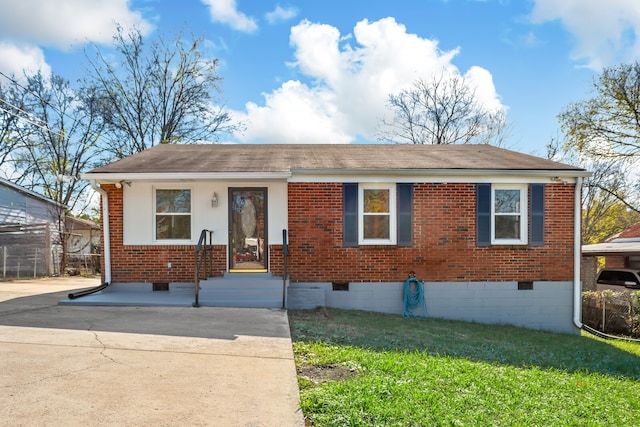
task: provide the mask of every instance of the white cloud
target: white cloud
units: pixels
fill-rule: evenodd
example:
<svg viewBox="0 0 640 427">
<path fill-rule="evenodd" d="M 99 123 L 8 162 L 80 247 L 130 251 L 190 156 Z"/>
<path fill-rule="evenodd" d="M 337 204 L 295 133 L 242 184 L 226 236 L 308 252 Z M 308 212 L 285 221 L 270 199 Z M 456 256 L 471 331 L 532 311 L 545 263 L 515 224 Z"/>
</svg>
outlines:
<svg viewBox="0 0 640 427">
<path fill-rule="evenodd" d="M 110 43 L 118 23 L 125 28 L 136 26 L 145 34 L 151 30 L 151 25 L 141 17 L 141 13 L 129 10 L 129 0 L 59 0 L 55 1 L 27 0 L 0 0 L 0 39 L 7 41 L 20 41 L 67 50 L 90 41 L 101 43 Z"/>
<path fill-rule="evenodd" d="M 237 118 L 249 120 L 249 127 L 241 139 L 248 140 L 262 139 L 269 142 L 278 143 L 346 143 L 351 142 L 352 138 L 340 125 L 343 121 L 336 107 L 335 94 L 325 88 L 310 88 L 298 81 L 288 81 L 271 94 L 265 94 L 265 106 L 259 106 L 254 103 L 246 104 L 247 114 L 234 114 Z"/>
<path fill-rule="evenodd" d="M 33 45 L 20 45 L 3 42 L 0 42 L 0 71 L 7 75 L 14 75 L 19 81 L 23 77 L 25 72 L 30 75 L 35 73 L 40 70 L 45 77 L 51 74 L 51 69 L 45 60 L 44 54 L 41 49 Z"/>
<path fill-rule="evenodd" d="M 356 24 L 352 35 L 341 36 L 336 27 L 304 21 L 291 28 L 290 42 L 294 49 L 295 61 L 291 65 L 308 78 L 308 83 L 288 80 L 272 93 L 264 94 L 265 106 L 248 103 L 244 113 L 235 112 L 235 116 L 247 120 L 248 130 L 241 138 L 245 142 L 259 138 L 272 143 L 349 143 L 360 137 L 375 141 L 380 119 L 388 112 L 387 103 L 388 95 L 411 85 L 419 78 L 427 78 L 444 70 L 448 73 L 460 73 L 451 62 L 459 50 L 443 51 L 438 48 L 438 42 L 407 33 L 405 27 L 390 17 L 374 22 L 364 20 Z M 476 86 L 476 91 L 488 108 L 501 108 L 490 72 L 479 67 L 472 67 L 464 76 Z"/>
<path fill-rule="evenodd" d="M 273 11 L 265 14 L 265 18 L 269 24 L 273 24 L 284 21 L 294 18 L 298 14 L 298 10 L 292 7 L 288 8 L 283 8 L 278 5 Z"/>
<path fill-rule="evenodd" d="M 525 33 L 514 33 L 510 30 L 506 30 L 502 37 L 502 41 L 508 45 L 517 48 L 531 48 L 543 45 L 544 44 L 543 40 L 540 40 L 534 31 L 530 31 Z"/>
<path fill-rule="evenodd" d="M 571 54 L 573 60 L 583 61 L 589 68 L 597 69 L 617 63 L 635 60 L 640 56 L 640 2 L 636 0 L 610 0 L 606 1 L 598 0 L 535 0 L 535 5 L 530 16 L 532 21 L 539 24 L 558 20 L 566 30 L 576 39 Z"/>
<path fill-rule="evenodd" d="M 259 28 L 253 18 L 247 17 L 244 13 L 237 11 L 236 0 L 201 0 L 204 4 L 209 6 L 211 18 L 214 22 L 224 23 L 236 30 L 248 33 L 254 32 Z"/>
<path fill-rule="evenodd" d="M 493 111 L 500 110 L 505 108 L 502 104 L 500 98 L 497 93 L 496 93 L 492 75 L 487 70 L 477 66 L 472 66 L 465 74 L 465 80 L 470 87 L 475 90 L 475 96 L 487 109 Z"/>
<path fill-rule="evenodd" d="M 151 24 L 144 20 L 140 13 L 129 10 L 128 0 L 61 0 L 44 2 L 40 0 L 0 0 L 0 70 L 7 74 L 13 74 L 19 79 L 23 74 L 23 70 L 30 74 L 40 71 L 46 75 L 51 74 L 51 68 L 46 62 L 42 47 L 50 47 L 66 51 L 76 48 L 89 42 L 110 43 L 119 23 L 124 29 L 136 26 L 145 34 L 152 30 Z"/>
</svg>

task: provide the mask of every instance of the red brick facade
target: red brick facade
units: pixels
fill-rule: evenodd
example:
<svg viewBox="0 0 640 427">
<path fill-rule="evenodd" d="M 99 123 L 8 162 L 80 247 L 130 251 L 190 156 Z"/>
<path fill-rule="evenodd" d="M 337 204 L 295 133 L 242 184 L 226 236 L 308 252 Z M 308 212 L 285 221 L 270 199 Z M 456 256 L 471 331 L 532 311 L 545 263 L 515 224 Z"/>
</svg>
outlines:
<svg viewBox="0 0 640 427">
<path fill-rule="evenodd" d="M 342 231 L 342 183 L 288 183 L 288 222 L 289 244 L 288 272 L 292 282 L 403 282 L 411 270 L 421 279 L 428 281 L 567 281 L 573 279 L 573 185 L 547 184 L 545 194 L 545 244 L 541 246 L 517 245 L 481 247 L 476 246 L 475 214 L 476 206 L 475 184 L 415 184 L 413 190 L 413 247 L 383 246 L 344 247 Z M 194 278 L 194 245 L 123 245 L 122 190 L 112 185 L 103 185 L 109 196 L 111 239 L 111 273 L 113 282 L 191 282 Z M 275 276 L 283 274 L 282 245 L 270 245 L 270 270 Z M 226 270 L 226 245 L 214 245 L 214 275 L 222 275 Z"/>
<path fill-rule="evenodd" d="M 475 223 L 476 197 L 475 184 L 414 184 L 413 201 L 413 247 L 376 246 L 342 247 L 342 183 L 289 183 L 289 239 L 290 249 L 289 272 L 292 281 L 311 282 L 379 282 L 404 281 L 410 271 L 415 271 L 418 278 L 428 281 L 567 281 L 573 278 L 573 185 L 547 185 L 545 200 L 545 244 L 541 246 L 520 245 L 476 247 Z"/>
<path fill-rule="evenodd" d="M 606 257 L 605 258 L 605 263 L 604 267 L 609 268 L 629 268 L 629 266 L 628 257 L 616 256 L 608 256 Z"/>
</svg>

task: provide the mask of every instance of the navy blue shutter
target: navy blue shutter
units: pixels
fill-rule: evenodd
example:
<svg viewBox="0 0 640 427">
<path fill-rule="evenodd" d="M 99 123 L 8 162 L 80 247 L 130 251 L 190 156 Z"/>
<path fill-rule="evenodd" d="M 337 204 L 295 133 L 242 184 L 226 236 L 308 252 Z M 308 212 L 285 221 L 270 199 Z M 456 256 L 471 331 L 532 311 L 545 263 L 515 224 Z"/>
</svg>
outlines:
<svg viewBox="0 0 640 427">
<path fill-rule="evenodd" d="M 476 189 L 476 246 L 491 246 L 491 184 L 482 184 L 477 184 Z"/>
<path fill-rule="evenodd" d="M 529 184 L 531 204 L 530 207 L 530 245 L 535 246 L 540 246 L 544 245 L 544 233 L 545 211 L 545 205 L 544 201 L 545 197 L 545 184 Z"/>
<path fill-rule="evenodd" d="M 343 186 L 343 245 L 346 247 L 358 246 L 358 183 L 345 183 Z"/>
<path fill-rule="evenodd" d="M 412 236 L 413 227 L 412 226 L 412 213 L 413 209 L 412 196 L 413 184 L 402 183 L 397 185 L 397 197 L 398 201 L 397 216 L 397 246 L 412 246 L 413 241 Z"/>
</svg>

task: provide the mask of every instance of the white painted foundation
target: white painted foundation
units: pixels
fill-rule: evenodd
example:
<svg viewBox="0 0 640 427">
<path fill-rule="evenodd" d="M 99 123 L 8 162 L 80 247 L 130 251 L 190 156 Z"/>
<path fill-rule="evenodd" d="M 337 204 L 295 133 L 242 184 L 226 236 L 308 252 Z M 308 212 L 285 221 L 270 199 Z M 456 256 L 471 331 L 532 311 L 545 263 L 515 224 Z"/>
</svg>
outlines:
<svg viewBox="0 0 640 427">
<path fill-rule="evenodd" d="M 428 317 L 470 321 L 489 324 L 506 324 L 534 329 L 566 333 L 579 333 L 579 329 L 572 322 L 572 303 L 573 283 L 568 282 L 534 282 L 532 290 L 518 290 L 518 282 L 425 282 L 424 289 Z M 321 306 L 345 309 L 361 310 L 397 314 L 403 314 L 403 295 L 404 283 L 392 282 L 383 283 L 349 283 L 349 290 L 333 290 L 332 283 L 291 283 L 288 288 L 287 309 L 306 309 Z"/>
</svg>

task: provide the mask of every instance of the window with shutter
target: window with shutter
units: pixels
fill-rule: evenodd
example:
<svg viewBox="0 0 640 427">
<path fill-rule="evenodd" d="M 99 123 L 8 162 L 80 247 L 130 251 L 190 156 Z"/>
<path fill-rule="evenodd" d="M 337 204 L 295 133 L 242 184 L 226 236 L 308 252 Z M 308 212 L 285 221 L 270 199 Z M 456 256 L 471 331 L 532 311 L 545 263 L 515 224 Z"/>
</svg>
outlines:
<svg viewBox="0 0 640 427">
<path fill-rule="evenodd" d="M 413 209 L 412 202 L 413 184 L 368 184 L 346 183 L 343 186 L 343 243 L 345 247 L 364 245 L 387 245 L 412 246 L 412 232 Z"/>
<path fill-rule="evenodd" d="M 483 183 L 476 186 L 476 246 L 501 245 L 505 244 L 512 245 L 544 245 L 544 184 L 518 185 L 490 184 Z M 527 207 L 529 190 L 531 194 L 531 202 L 530 211 Z"/>
</svg>

